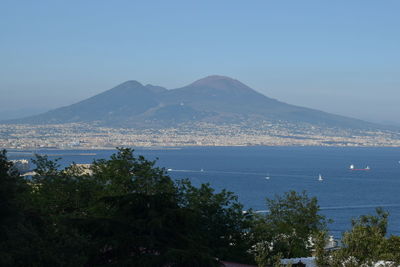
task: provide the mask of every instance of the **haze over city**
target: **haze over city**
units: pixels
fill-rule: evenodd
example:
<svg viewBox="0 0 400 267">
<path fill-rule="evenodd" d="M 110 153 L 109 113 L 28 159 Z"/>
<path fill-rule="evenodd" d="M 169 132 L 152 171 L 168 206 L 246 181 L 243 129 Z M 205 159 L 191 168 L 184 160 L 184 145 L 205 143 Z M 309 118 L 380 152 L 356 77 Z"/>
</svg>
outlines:
<svg viewBox="0 0 400 267">
<path fill-rule="evenodd" d="M 399 1 L 352 1 L 254 1 L 250 2 L 228 1 L 204 1 L 200 2 L 178 1 L 139 2 L 135 1 L 34 1 L 30 2 L 2 1 L 0 21 L 2 25 L 0 48 L 1 53 L 0 106 L 0 119 L 10 118 L 19 114 L 24 116 L 71 104 L 104 91 L 124 81 L 131 80 L 174 88 L 182 87 L 197 79 L 214 74 L 225 75 L 239 80 L 269 97 L 292 104 L 375 122 L 399 124 L 400 71 L 400 22 L 398 18 Z"/>
</svg>

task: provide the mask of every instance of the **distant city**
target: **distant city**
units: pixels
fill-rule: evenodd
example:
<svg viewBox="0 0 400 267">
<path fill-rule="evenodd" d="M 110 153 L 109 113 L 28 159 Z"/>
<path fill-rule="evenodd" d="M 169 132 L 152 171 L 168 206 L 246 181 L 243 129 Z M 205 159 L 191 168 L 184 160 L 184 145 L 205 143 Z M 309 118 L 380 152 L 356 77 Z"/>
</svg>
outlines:
<svg viewBox="0 0 400 267">
<path fill-rule="evenodd" d="M 81 123 L 34 125 L 20 124 L 0 124 L 0 147 L 11 149 L 35 149 L 46 148 L 69 149 L 95 149 L 114 148 L 118 146 L 135 147 L 166 147 L 189 146 L 255 146 L 259 145 L 268 146 L 382 146 L 395 147 L 400 146 L 400 135 L 397 131 L 381 130 L 351 130 L 347 129 L 319 127 L 305 124 L 301 125 L 287 122 L 275 123 L 260 123 L 257 128 L 249 127 L 246 123 L 221 125 L 206 123 L 183 124 L 177 127 L 158 129 L 113 128 Z"/>
</svg>

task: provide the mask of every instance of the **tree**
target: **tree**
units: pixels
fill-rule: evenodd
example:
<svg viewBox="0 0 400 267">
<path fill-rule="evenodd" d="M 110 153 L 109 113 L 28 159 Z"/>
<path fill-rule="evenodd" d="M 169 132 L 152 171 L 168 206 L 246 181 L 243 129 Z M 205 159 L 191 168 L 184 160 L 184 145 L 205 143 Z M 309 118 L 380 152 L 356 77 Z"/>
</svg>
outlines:
<svg viewBox="0 0 400 267">
<path fill-rule="evenodd" d="M 249 217 L 242 214 L 242 206 L 232 193 L 224 190 L 217 193 L 208 185 L 202 185 L 197 189 L 188 180 L 174 181 L 167 174 L 165 169 L 156 167 L 154 161 L 148 161 L 143 156 L 135 157 L 132 149 L 120 148 L 111 158 L 94 161 L 89 172 L 75 165 L 61 169 L 56 160 L 52 161 L 44 156 L 37 156 L 35 161 L 37 174 L 27 183 L 29 189 L 21 195 L 21 206 L 25 215 L 21 228 L 15 231 L 14 237 L 24 250 L 11 252 L 14 266 L 144 266 L 218 266 L 218 259 L 229 260 L 236 259 L 247 260 L 246 231 L 249 225 Z M 20 258 L 22 252 L 25 256 Z"/>
<path fill-rule="evenodd" d="M 328 235 L 327 231 L 320 231 L 314 236 L 315 252 L 315 261 L 317 266 L 322 267 L 330 266 L 330 253 L 325 248 L 328 241 Z"/>
<path fill-rule="evenodd" d="M 198 233 L 201 234 L 204 246 L 209 248 L 214 256 L 221 259 L 227 259 L 242 262 L 247 262 L 251 261 L 250 254 L 246 252 L 250 246 L 247 234 L 250 228 L 252 217 L 251 213 L 243 213 L 243 205 L 238 202 L 238 197 L 231 192 L 224 190 L 216 194 L 214 190 L 209 184 L 203 184 L 198 188 L 193 186 L 189 180 L 182 180 L 178 182 L 178 191 L 180 199 L 180 205 L 193 211 L 197 221 Z"/>
<path fill-rule="evenodd" d="M 22 180 L 17 172 L 13 167 L 13 163 L 7 160 L 6 151 L 2 150 L 0 153 L 0 225 L 2 226 L 7 225 L 18 216 L 17 199 L 18 193 L 25 189 L 24 188 Z M 0 234 L 0 235 L 4 235 L 4 232 Z"/>
<path fill-rule="evenodd" d="M 155 162 L 147 160 L 143 157 L 134 158 L 132 149 L 119 149 L 118 153 L 112 156 L 110 160 L 99 160 L 94 162 L 92 178 L 97 181 L 101 189 L 98 195 L 95 211 L 91 216 L 75 220 L 77 226 L 84 232 L 90 235 L 93 245 L 89 260 L 91 265 L 104 265 L 111 263 L 119 265 L 140 266 L 212 266 L 218 264 L 209 248 L 204 246 L 202 241 L 196 213 L 181 202 L 182 199 L 174 182 L 166 173 L 164 169 L 155 167 Z"/>
<path fill-rule="evenodd" d="M 260 266 L 267 264 L 273 265 L 277 260 L 277 258 L 288 258 L 310 256 L 313 247 L 312 238 L 320 232 L 326 230 L 326 221 L 325 217 L 319 214 L 319 206 L 315 197 L 309 198 L 305 192 L 299 194 L 294 191 L 286 192 L 283 196 L 278 196 L 274 199 L 267 199 L 267 203 L 268 213 L 264 216 L 259 216 L 255 221 L 252 232 L 252 236 L 255 244 L 253 251 L 260 263 Z"/>
<path fill-rule="evenodd" d="M 34 192 L 36 192 L 38 188 L 34 186 L 34 182 L 23 179 L 13 167 L 12 162 L 8 161 L 4 150 L 0 154 L 0 266 L 67 266 L 77 262 L 73 260 L 80 254 L 75 238 L 71 235 L 64 235 L 62 231 L 54 232 L 54 225 L 47 220 L 49 213 L 45 216 L 35 208 L 31 200 Z M 77 250 L 70 255 L 66 249 L 68 243 L 73 243 L 72 247 Z"/>
<path fill-rule="evenodd" d="M 352 229 L 344 234 L 342 238 L 342 248 L 332 253 L 329 258 L 329 262 L 330 266 L 344 266 L 348 267 L 357 266 L 371 266 L 375 263 L 382 260 L 387 261 L 396 266 L 400 263 L 400 238 L 397 236 L 386 237 L 388 216 L 389 214 L 380 208 L 376 208 L 376 215 L 363 215 L 356 219 L 352 220 Z"/>
<path fill-rule="evenodd" d="M 23 187 L 18 174 L 12 168 L 13 164 L 7 160 L 6 151 L 3 149 L 0 153 L 0 266 L 12 266 L 14 258 L 11 252 L 12 247 L 9 247 L 11 241 L 12 233 L 16 231 L 17 227 L 16 225 L 22 220 L 20 210 L 18 207 L 18 194 L 23 188 Z"/>
</svg>

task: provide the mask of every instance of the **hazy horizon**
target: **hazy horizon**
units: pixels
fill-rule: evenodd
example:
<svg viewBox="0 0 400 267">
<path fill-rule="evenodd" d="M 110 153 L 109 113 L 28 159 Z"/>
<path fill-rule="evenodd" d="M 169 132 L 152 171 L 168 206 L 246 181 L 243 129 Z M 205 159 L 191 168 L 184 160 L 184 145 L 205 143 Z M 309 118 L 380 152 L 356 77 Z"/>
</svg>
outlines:
<svg viewBox="0 0 400 267">
<path fill-rule="evenodd" d="M 71 1 L 65 2 L 43 1 L 28 2 L 2 1 L 1 8 L 1 47 L 0 113 L 10 110 L 41 111 L 71 104 L 109 89 L 127 80 L 136 80 L 144 84 L 160 85 L 170 89 L 184 86 L 196 80 L 212 74 L 229 76 L 272 98 L 288 103 L 375 122 L 400 124 L 398 99 L 400 99 L 400 54 L 398 50 L 400 43 L 400 21 L 397 13 L 400 3 L 396 1 L 385 1 L 385 5 L 376 1 L 344 1 L 326 2 L 305 0 L 300 2 L 272 2 L 258 1 L 242 3 L 229 1 L 205 1 L 198 3 L 183 1 L 172 1 L 155 3 L 123 1 L 114 2 L 100 1 Z"/>
</svg>

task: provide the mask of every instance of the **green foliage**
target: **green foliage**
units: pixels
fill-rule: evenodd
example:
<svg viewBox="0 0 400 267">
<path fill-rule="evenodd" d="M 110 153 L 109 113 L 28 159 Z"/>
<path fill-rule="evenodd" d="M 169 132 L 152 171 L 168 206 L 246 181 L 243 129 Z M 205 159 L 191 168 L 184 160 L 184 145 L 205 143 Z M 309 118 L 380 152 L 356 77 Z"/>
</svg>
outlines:
<svg viewBox="0 0 400 267">
<path fill-rule="evenodd" d="M 315 253 L 315 257 L 316 265 L 320 267 L 324 267 L 329 266 L 330 258 L 329 252 L 325 249 L 328 240 L 328 236 L 327 231 L 323 230 L 325 231 L 320 231 L 315 234 L 313 238 L 315 246 L 314 245 Z"/>
<path fill-rule="evenodd" d="M 166 175 L 165 169 L 155 167 L 155 161 L 148 161 L 142 156 L 134 157 L 133 150 L 126 148 L 119 148 L 118 153 L 111 156 L 111 160 L 98 160 L 94 162 L 92 167 L 93 175 L 98 183 L 102 186 L 106 195 L 120 195 L 134 192 L 148 194 L 154 194 L 162 192 L 168 192 L 173 193 L 176 189 L 174 183 L 170 177 Z"/>
<path fill-rule="evenodd" d="M 37 180 L 45 180 L 45 178 L 57 177 L 59 174 L 59 169 L 60 165 L 57 163 L 60 159 L 56 159 L 52 161 L 48 159 L 48 156 L 46 155 L 43 156 L 38 154 L 35 154 L 36 159 L 32 161 L 36 166 L 35 170 L 34 170 L 36 174 L 34 178 Z"/>
<path fill-rule="evenodd" d="M 400 236 L 396 236 L 392 235 L 387 239 L 386 244 L 386 248 L 382 256 L 382 258 L 386 260 L 391 261 L 399 265 L 400 265 Z"/>
<path fill-rule="evenodd" d="M 343 247 L 340 249 L 332 253 L 330 257 L 330 266 L 370 266 L 381 260 L 391 262 L 397 266 L 400 262 L 400 238 L 397 236 L 386 237 L 387 227 L 388 213 L 380 208 L 376 209 L 376 215 L 364 215 L 355 220 L 352 220 L 352 229 L 344 234 L 342 238 Z"/>
<path fill-rule="evenodd" d="M 193 211 L 197 222 L 199 234 L 201 234 L 204 246 L 212 249 L 214 256 L 221 259 L 226 259 L 242 261 L 251 261 L 250 255 L 246 252 L 249 246 L 249 241 L 246 235 L 246 231 L 250 228 L 252 217 L 248 214 L 243 214 L 243 207 L 238 201 L 237 196 L 230 192 L 223 190 L 216 194 L 209 184 L 202 184 L 199 188 L 192 186 L 188 180 L 182 180 L 178 182 L 178 191 L 181 205 Z"/>
<path fill-rule="evenodd" d="M 266 216 L 257 216 L 253 227 L 252 236 L 256 245 L 252 251 L 261 267 L 267 264 L 273 265 L 277 258 L 289 258 L 310 256 L 312 247 L 311 240 L 313 236 L 326 229 L 326 218 L 318 213 L 319 209 L 316 197 L 309 198 L 305 192 L 299 194 L 294 191 L 290 191 L 282 196 L 278 196 L 274 199 L 267 199 L 267 207 L 269 211 Z"/>
<path fill-rule="evenodd" d="M 23 207 L 23 196 L 29 191 L 29 187 L 23 179 L 13 167 L 13 164 L 7 160 L 6 151 L 4 150 L 0 152 L 0 266 L 24 266 L 18 263 L 23 255 L 20 252 L 30 245 L 30 241 L 29 237 L 34 236 L 36 233 L 30 229 L 29 225 L 25 223 L 27 215 Z M 27 231 L 28 235 L 24 235 Z"/>
<path fill-rule="evenodd" d="M 208 266 L 218 266 L 217 258 L 228 260 L 247 260 L 245 232 L 249 224 L 249 217 L 242 215 L 242 207 L 233 194 L 224 190 L 216 194 L 208 184 L 196 188 L 187 180 L 175 182 L 166 173 L 164 169 L 155 167 L 155 162 L 146 160 L 143 156 L 135 157 L 131 149 L 121 148 L 108 160 L 96 160 L 90 170 L 74 165 L 61 170 L 57 162 L 49 160 L 46 156 L 36 156 L 36 175 L 29 181 L 24 181 L 20 176 L 9 176 L 12 170 L 4 151 L 0 156 L 1 188 L 5 193 L 0 195 L 1 201 L 0 212 L 12 222 L 13 228 L 1 229 L 0 234 L 7 234 L 6 242 L 0 242 L 0 248 L 8 247 L 0 253 L 1 266 Z M 20 184 L 26 187 L 24 191 L 19 190 Z"/>
<path fill-rule="evenodd" d="M 22 181 L 17 172 L 12 168 L 13 164 L 7 160 L 6 155 L 6 151 L 2 150 L 0 153 L 0 225 L 2 226 L 9 223 L 8 220 L 18 216 L 17 208 L 16 205 L 17 197 L 21 190 L 23 190 L 23 186 Z"/>
</svg>

